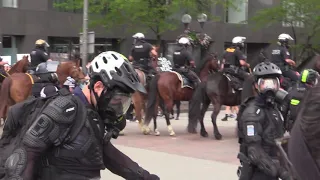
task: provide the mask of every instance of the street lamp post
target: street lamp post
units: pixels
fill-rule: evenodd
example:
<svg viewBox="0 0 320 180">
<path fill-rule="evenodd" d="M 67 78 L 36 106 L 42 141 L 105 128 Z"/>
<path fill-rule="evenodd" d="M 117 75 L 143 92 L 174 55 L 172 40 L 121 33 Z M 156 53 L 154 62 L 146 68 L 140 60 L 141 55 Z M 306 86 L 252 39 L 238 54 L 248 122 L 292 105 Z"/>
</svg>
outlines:
<svg viewBox="0 0 320 180">
<path fill-rule="evenodd" d="M 199 14 L 197 18 L 197 19 L 200 24 L 202 31 L 204 29 L 204 25 L 207 21 L 207 15 L 203 13 L 201 14 Z"/>
<path fill-rule="evenodd" d="M 83 44 L 82 61 L 82 68 L 85 69 L 86 67 L 88 56 L 88 7 L 89 5 L 88 0 L 83 0 L 83 31 Z"/>
<path fill-rule="evenodd" d="M 188 29 L 190 22 L 191 24 L 192 18 L 189 14 L 185 14 L 183 15 L 181 20 L 185 27 L 184 31 L 185 30 L 186 31 Z"/>
</svg>

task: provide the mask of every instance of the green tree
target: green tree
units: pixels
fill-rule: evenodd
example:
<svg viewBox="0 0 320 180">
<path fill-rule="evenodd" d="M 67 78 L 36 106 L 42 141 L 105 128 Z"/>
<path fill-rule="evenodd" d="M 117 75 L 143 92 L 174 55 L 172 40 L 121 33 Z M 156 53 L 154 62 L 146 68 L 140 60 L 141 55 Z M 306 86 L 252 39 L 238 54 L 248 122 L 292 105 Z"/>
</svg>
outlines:
<svg viewBox="0 0 320 180">
<path fill-rule="evenodd" d="M 210 19 L 215 18 L 209 15 L 212 7 L 217 4 L 224 4 L 226 0 L 89 0 L 90 24 L 94 26 L 98 25 L 102 25 L 108 30 L 113 30 L 117 28 L 126 28 L 127 32 L 140 31 L 145 32 L 150 30 L 157 36 L 158 44 L 161 40 L 161 37 L 164 32 L 175 29 L 181 25 L 180 19 L 185 12 L 195 17 L 199 13 L 207 13 Z M 63 9 L 70 10 L 81 9 L 83 6 L 83 0 L 65 0 L 64 2 L 55 4 L 55 6 Z"/>
<path fill-rule="evenodd" d="M 284 0 L 278 4 L 270 8 L 263 9 L 257 12 L 248 22 L 255 24 L 255 27 L 259 29 L 264 27 L 279 24 L 280 21 L 284 26 L 291 27 L 295 44 L 293 48 L 295 49 L 295 58 L 299 61 L 310 58 L 310 56 L 313 56 L 313 52 L 320 52 L 319 49 L 318 40 L 320 40 L 320 0 Z M 300 34 L 304 34 L 301 39 Z"/>
</svg>

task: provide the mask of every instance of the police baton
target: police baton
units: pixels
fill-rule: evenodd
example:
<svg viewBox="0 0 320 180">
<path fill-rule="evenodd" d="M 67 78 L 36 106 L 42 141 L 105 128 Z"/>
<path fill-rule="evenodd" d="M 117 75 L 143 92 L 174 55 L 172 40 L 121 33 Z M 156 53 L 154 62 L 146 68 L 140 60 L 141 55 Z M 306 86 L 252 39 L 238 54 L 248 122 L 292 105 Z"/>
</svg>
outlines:
<svg viewBox="0 0 320 180">
<path fill-rule="evenodd" d="M 285 164 L 286 168 L 290 173 L 293 177 L 294 180 L 302 180 L 302 179 L 298 174 L 295 168 L 289 159 L 286 152 L 285 151 L 282 146 L 282 144 L 287 144 L 290 138 L 290 136 L 286 136 L 281 138 L 275 139 L 275 142 L 277 146 L 280 151 L 281 158 L 282 158 Z"/>
</svg>

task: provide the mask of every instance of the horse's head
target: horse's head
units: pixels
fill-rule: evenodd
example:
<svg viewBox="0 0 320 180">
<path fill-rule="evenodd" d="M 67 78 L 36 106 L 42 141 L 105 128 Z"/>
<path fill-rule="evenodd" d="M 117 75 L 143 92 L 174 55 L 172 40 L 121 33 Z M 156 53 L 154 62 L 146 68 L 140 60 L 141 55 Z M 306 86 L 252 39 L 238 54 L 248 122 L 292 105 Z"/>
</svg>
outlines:
<svg viewBox="0 0 320 180">
<path fill-rule="evenodd" d="M 24 57 L 20 60 L 14 65 L 12 67 L 8 72 L 9 74 L 16 73 L 24 73 L 28 71 L 28 68 L 30 64 L 29 59 L 29 57 L 27 56 L 22 56 Z"/>
<path fill-rule="evenodd" d="M 80 60 L 67 60 L 69 61 L 64 61 L 60 63 L 58 67 L 57 72 L 59 79 L 60 83 L 65 81 L 68 76 L 69 76 L 76 80 L 76 81 L 83 80 L 85 79 L 85 75 L 81 69 L 80 64 Z"/>
<path fill-rule="evenodd" d="M 219 62 L 217 53 L 210 53 L 210 55 L 209 53 L 205 59 L 205 62 L 202 68 L 201 67 L 201 71 L 205 70 L 208 71 L 218 71 L 220 68 L 220 60 Z"/>
</svg>

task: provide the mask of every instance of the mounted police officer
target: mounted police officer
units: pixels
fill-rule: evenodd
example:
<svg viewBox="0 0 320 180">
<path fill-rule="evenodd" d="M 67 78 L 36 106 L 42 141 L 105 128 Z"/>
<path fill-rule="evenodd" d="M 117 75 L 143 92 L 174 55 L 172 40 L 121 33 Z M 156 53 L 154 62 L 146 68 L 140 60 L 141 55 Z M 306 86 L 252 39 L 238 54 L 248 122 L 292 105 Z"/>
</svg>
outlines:
<svg viewBox="0 0 320 180">
<path fill-rule="evenodd" d="M 253 73 L 255 80 L 255 85 L 258 91 L 258 96 L 248 99 L 240 108 L 238 120 L 238 129 L 240 148 L 240 152 L 238 156 L 242 165 L 237 172 L 240 177 L 240 180 L 278 180 L 278 178 L 285 180 L 291 179 L 289 173 L 280 164 L 277 155 L 277 148 L 275 144 L 275 138 L 283 137 L 284 133 L 284 128 L 283 119 L 280 112 L 277 108 L 277 102 L 282 101 L 286 98 L 287 93 L 283 91 L 279 91 L 280 86 L 279 79 L 282 73 L 280 69 L 275 64 L 268 62 L 264 62 L 259 64 L 254 68 Z"/>
<path fill-rule="evenodd" d="M 133 37 L 134 39 L 134 41 L 130 56 L 129 55 L 129 60 L 133 62 L 133 66 L 137 69 L 139 69 L 145 72 L 149 80 L 156 72 L 156 70 L 152 67 L 151 62 L 151 61 L 152 56 L 157 56 L 157 52 L 156 51 L 151 44 L 145 41 L 145 38 L 144 34 L 140 33 L 136 33 Z"/>
<path fill-rule="evenodd" d="M 244 43 L 246 39 L 246 37 L 237 36 L 232 39 L 232 46 L 226 49 L 223 55 L 223 60 L 224 64 L 223 71 L 227 73 L 240 79 L 241 80 L 245 80 L 248 76 L 249 74 L 240 67 L 244 66 L 249 68 L 250 66 L 251 65 L 246 62 L 246 57 L 242 51 L 242 50 L 244 47 Z"/>
<path fill-rule="evenodd" d="M 48 43 L 45 41 L 41 39 L 38 39 L 35 43 L 35 47 L 30 54 L 31 58 L 31 69 L 34 70 L 40 63 L 45 62 L 50 59 L 46 51 L 46 48 L 50 47 Z"/>
<path fill-rule="evenodd" d="M 298 81 L 298 77 L 294 71 L 290 69 L 289 65 L 290 66 L 295 66 L 295 62 L 291 59 L 291 56 L 289 52 L 289 47 L 290 49 L 289 42 L 291 40 L 295 40 L 288 34 L 283 33 L 278 36 L 278 45 L 276 49 L 272 50 L 272 55 L 271 59 L 274 64 L 275 64 L 281 69 L 282 73 L 283 76 L 289 78 L 290 80 L 295 82 Z"/>
<path fill-rule="evenodd" d="M 306 91 L 310 88 L 313 87 L 318 84 L 318 80 L 319 76 L 318 72 L 312 69 L 307 69 L 303 71 L 300 77 L 300 82 L 297 82 L 289 91 L 289 93 L 291 97 L 290 106 L 289 108 L 290 112 L 288 118 L 287 125 L 287 129 L 290 130 L 291 130 L 292 127 L 294 122 L 297 117 L 298 111 L 300 107 L 300 103 L 303 99 Z"/>
<path fill-rule="evenodd" d="M 6 175 L 8 179 L 20 179 L 29 180 L 33 179 L 50 180 L 68 180 L 72 179 L 83 180 L 87 180 L 100 179 L 100 170 L 107 168 L 112 172 L 126 179 L 139 180 L 159 180 L 158 176 L 149 173 L 111 144 L 110 138 L 117 138 L 119 131 L 125 127 L 127 121 L 123 117 L 131 103 L 131 93 L 138 91 L 146 93 L 145 88 L 140 84 L 136 73 L 131 64 L 126 61 L 121 54 L 111 51 L 101 53 L 95 57 L 90 68 L 90 84 L 83 91 L 83 96 L 85 96 L 89 105 L 85 106 L 83 102 L 76 96 L 70 94 L 58 96 L 46 105 L 34 121 L 23 137 L 21 146 L 15 150 L 5 163 Z M 10 121 L 7 121 L 7 126 L 10 126 Z M 42 163 L 42 167 L 37 167 Z"/>
<path fill-rule="evenodd" d="M 190 42 L 188 38 L 184 37 L 181 37 L 178 42 L 179 46 L 179 47 L 173 54 L 173 61 L 174 67 L 173 65 L 173 70 L 185 76 L 190 80 L 191 80 L 194 86 L 197 87 L 200 82 L 201 82 L 199 78 L 196 74 L 196 73 L 191 70 L 191 68 L 195 69 L 195 62 L 190 52 L 187 49 L 189 45 L 190 47 Z"/>
</svg>

